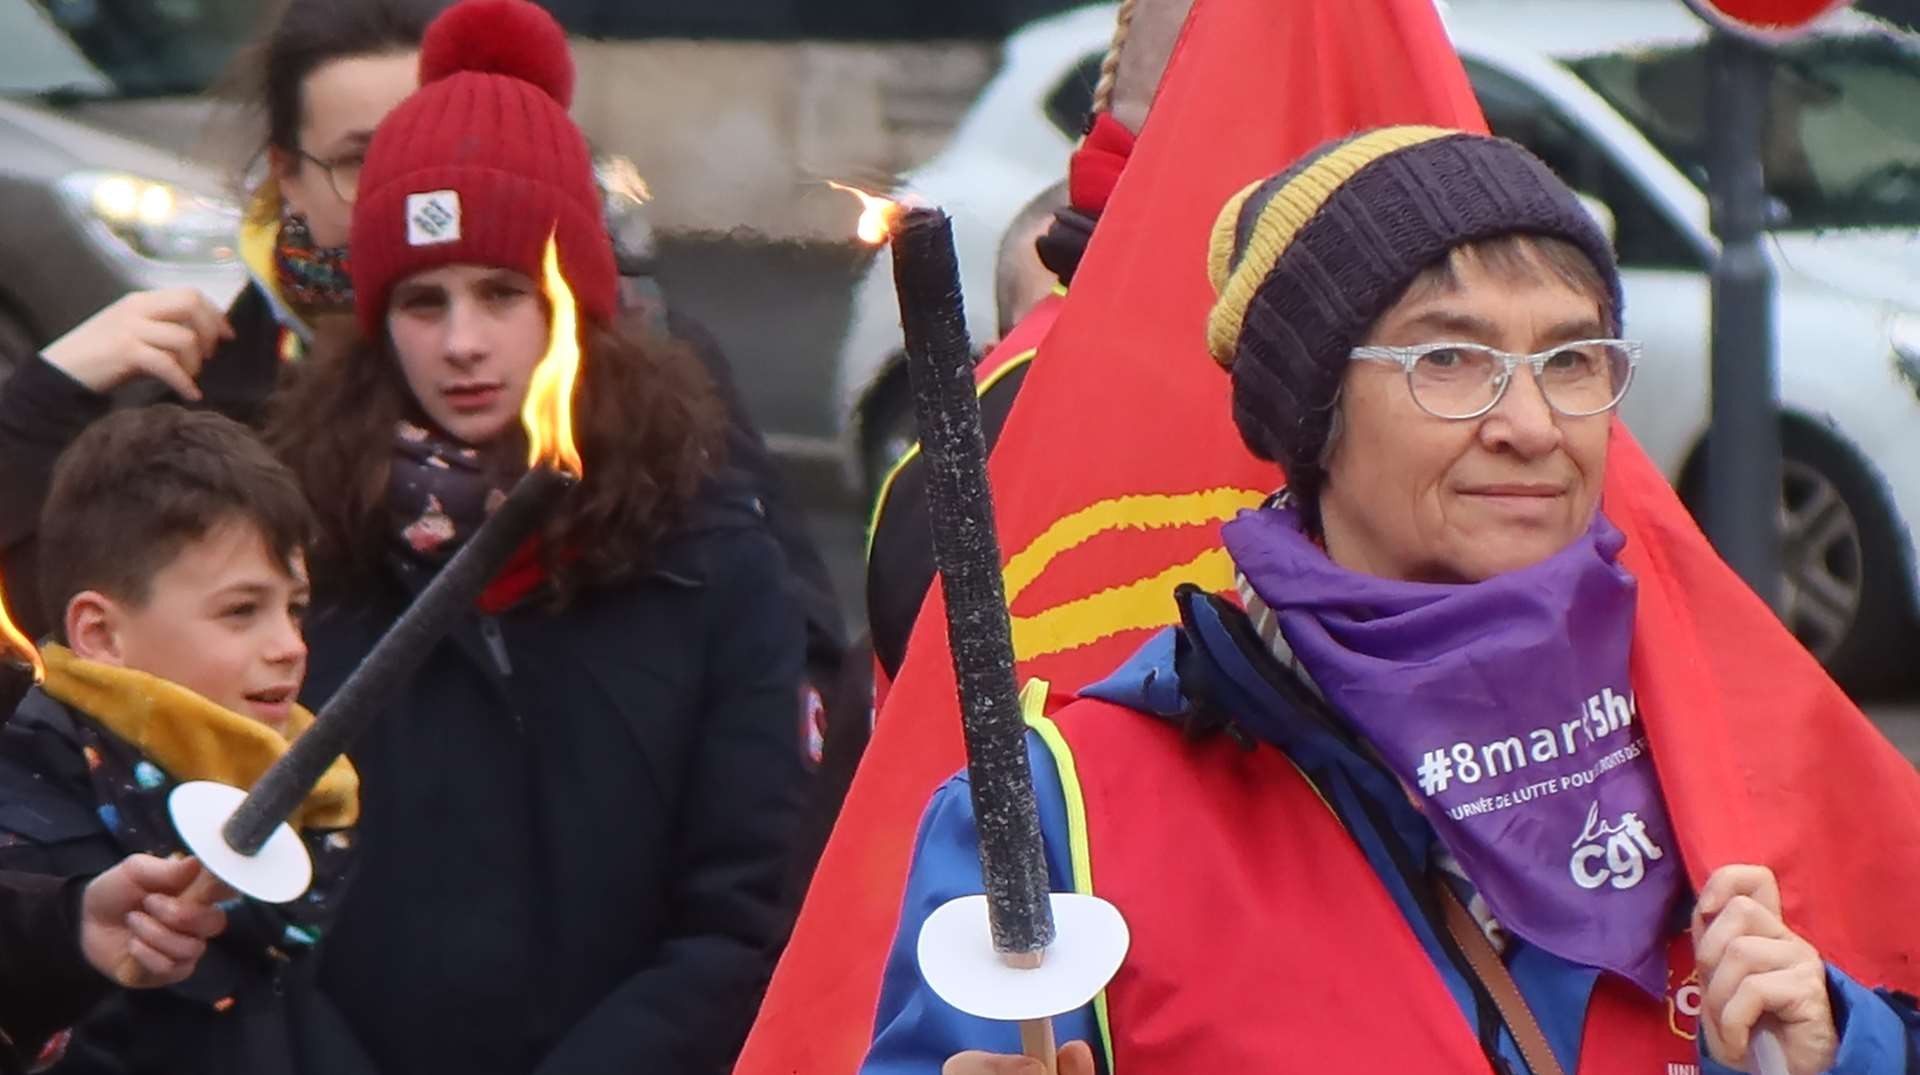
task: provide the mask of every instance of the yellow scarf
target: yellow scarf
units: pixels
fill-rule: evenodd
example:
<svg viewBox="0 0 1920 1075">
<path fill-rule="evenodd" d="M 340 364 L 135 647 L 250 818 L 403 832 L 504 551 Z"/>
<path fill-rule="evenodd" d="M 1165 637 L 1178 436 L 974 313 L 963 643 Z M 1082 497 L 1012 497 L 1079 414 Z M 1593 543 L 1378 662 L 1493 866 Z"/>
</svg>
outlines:
<svg viewBox="0 0 1920 1075">
<path fill-rule="evenodd" d="M 49 645 L 42 650 L 48 671 L 42 689 L 53 698 L 84 713 L 178 781 L 209 780 L 247 789 L 284 753 L 289 742 L 311 727 L 315 717 L 303 707 L 293 706 L 284 737 L 268 725 L 234 713 L 181 686 L 146 673 L 83 659 L 60 645 Z M 334 829 L 352 826 L 358 819 L 358 775 L 343 756 L 334 761 L 289 821 L 298 829 Z"/>
</svg>

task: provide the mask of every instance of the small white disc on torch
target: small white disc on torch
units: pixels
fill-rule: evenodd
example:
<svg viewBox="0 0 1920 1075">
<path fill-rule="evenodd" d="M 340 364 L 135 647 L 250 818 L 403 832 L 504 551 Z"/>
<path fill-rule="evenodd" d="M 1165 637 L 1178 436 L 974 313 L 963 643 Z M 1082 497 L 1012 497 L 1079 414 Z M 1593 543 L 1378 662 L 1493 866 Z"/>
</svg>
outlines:
<svg viewBox="0 0 1920 1075">
<path fill-rule="evenodd" d="M 176 830 L 188 848 L 211 873 L 237 891 L 266 903 L 288 903 L 302 895 L 311 885 L 312 865 L 307 849 L 289 824 L 279 824 L 256 855 L 244 855 L 228 845 L 221 831 L 246 795 L 246 791 L 213 781 L 195 781 L 179 785 L 169 796 L 169 808 Z"/>
<path fill-rule="evenodd" d="M 923 978 L 938 997 L 963 1013 L 986 1019 L 1013 1021 L 1048 1018 L 1075 1010 L 1090 1002 L 1109 983 L 1122 964 L 1131 939 L 1128 928 L 1118 909 L 1103 899 L 1089 895 L 1054 893 L 1050 897 L 1056 937 L 1037 969 L 1010 968 L 993 947 L 985 895 L 962 897 L 948 902 L 927 918 L 917 941 L 917 955 Z"/>
</svg>

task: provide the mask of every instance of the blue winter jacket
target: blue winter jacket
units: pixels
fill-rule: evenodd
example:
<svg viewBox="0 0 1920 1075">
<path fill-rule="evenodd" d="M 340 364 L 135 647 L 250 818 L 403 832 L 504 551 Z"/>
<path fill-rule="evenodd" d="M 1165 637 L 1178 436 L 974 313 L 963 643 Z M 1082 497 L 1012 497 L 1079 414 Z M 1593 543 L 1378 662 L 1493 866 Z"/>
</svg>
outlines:
<svg viewBox="0 0 1920 1075">
<path fill-rule="evenodd" d="M 1284 750 L 1328 799 L 1397 903 L 1470 1024 L 1482 1029 L 1482 1048 L 1501 1059 L 1507 1072 L 1528 1071 L 1516 1044 L 1498 1017 L 1477 1011 L 1474 989 L 1458 971 L 1392 860 L 1390 847 L 1396 844 L 1418 862 L 1426 862 L 1434 831 L 1389 775 L 1324 723 L 1306 714 L 1273 683 L 1290 675 L 1231 622 L 1243 613 L 1195 591 L 1181 595 L 1187 624 L 1161 632 L 1108 679 L 1081 692 L 1165 719 L 1181 719 L 1191 707 L 1179 673 L 1205 678 L 1211 700 L 1243 730 Z M 886 966 L 873 1041 L 861 1075 L 932 1075 L 957 1052 L 973 1049 L 1018 1054 L 1017 1027 L 963 1015 L 934 996 L 921 980 L 914 953 L 920 928 L 931 912 L 953 898 L 982 892 L 974 815 L 964 770 L 936 791 L 923 817 L 908 880 L 901 923 Z M 1828 965 L 1828 986 L 1841 1043 L 1832 1072 L 1839 1075 L 1920 1075 L 1920 1020 L 1911 998 L 1873 991 Z M 1507 965 L 1564 1071 L 1577 1072 L 1586 1014 L 1599 971 L 1564 960 L 1516 938 L 1508 941 Z M 1065 798 L 1052 754 L 1031 734 L 1028 743 L 1053 891 L 1073 892 Z M 1108 1070 L 1090 1005 L 1054 1020 L 1058 1040 L 1092 1042 L 1101 1073 Z M 1702 1038 L 1699 1069 L 1669 1075 L 1733 1075 L 1707 1056 Z"/>
</svg>

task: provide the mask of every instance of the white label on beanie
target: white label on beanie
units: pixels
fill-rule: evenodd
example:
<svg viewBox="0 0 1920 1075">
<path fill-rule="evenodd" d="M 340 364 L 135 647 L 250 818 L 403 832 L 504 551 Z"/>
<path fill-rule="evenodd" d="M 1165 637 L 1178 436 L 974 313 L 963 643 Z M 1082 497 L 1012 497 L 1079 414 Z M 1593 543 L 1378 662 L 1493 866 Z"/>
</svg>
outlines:
<svg viewBox="0 0 1920 1075">
<path fill-rule="evenodd" d="M 409 246 L 433 245 L 459 241 L 461 237 L 461 207 L 458 191 L 449 189 L 408 195 L 406 209 Z"/>
</svg>

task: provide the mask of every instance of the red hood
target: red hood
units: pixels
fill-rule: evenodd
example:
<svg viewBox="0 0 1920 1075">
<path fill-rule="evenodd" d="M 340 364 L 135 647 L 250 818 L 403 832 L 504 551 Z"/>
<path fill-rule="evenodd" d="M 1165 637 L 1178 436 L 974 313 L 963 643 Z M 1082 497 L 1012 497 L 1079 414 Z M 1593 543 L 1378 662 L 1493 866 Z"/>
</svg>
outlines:
<svg viewBox="0 0 1920 1075">
<path fill-rule="evenodd" d="M 1069 165 L 1069 200 L 1073 208 L 1096 218 L 1104 211 L 1136 142 L 1136 136 L 1109 113 L 1098 113 L 1086 137 L 1072 155 Z"/>
</svg>

